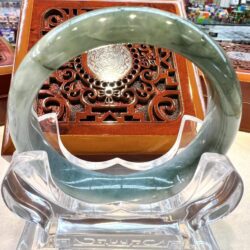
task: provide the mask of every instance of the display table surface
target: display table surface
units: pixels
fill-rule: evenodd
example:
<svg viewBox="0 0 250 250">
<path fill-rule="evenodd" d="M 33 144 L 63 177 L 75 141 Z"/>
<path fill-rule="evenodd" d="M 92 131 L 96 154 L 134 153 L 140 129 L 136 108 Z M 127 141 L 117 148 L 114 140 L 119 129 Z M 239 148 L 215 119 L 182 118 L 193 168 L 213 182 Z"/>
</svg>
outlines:
<svg viewBox="0 0 250 250">
<path fill-rule="evenodd" d="M 242 201 L 233 213 L 226 218 L 214 224 L 212 227 L 214 234 L 222 250 L 239 250 L 237 249 L 245 250 L 249 249 L 250 240 L 249 236 L 250 224 L 249 205 L 250 207 L 250 171 L 249 167 L 250 157 L 250 133 L 238 132 L 237 137 L 228 154 L 230 159 L 239 172 L 243 179 L 245 187 L 245 189 Z M 0 198 L 0 208 L 1 224 L 0 231 L 1 249 L 7 250 L 11 250 L 15 249 L 17 243 L 23 228 L 24 221 L 20 219 L 14 214 L 9 211 L 3 202 L 2 198 Z M 0 179 L 1 181 L 7 170 L 9 165 L 7 161 L 0 157 Z M 0 142 L 2 142 L 3 131 L 3 127 L 0 127 Z"/>
</svg>

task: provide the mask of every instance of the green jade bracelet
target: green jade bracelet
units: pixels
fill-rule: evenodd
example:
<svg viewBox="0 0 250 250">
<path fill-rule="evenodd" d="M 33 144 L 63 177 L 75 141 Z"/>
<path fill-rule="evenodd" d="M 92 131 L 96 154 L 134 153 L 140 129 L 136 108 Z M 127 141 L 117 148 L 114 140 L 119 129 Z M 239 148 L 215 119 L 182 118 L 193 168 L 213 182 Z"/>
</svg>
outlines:
<svg viewBox="0 0 250 250">
<path fill-rule="evenodd" d="M 150 8 L 132 7 L 116 7 L 94 11 L 75 17 L 55 28 L 40 40 L 30 51 L 20 65 L 14 77 L 9 94 L 8 112 L 10 132 L 18 153 L 33 150 L 45 150 L 48 154 L 51 174 L 56 185 L 67 194 L 77 199 L 91 203 L 106 203 L 122 201 L 141 203 L 150 203 L 166 199 L 180 192 L 191 180 L 195 172 L 201 155 L 205 152 L 212 152 L 225 153 L 231 144 L 237 132 L 241 116 L 241 94 L 239 84 L 232 66 L 222 50 L 210 37 L 190 22 L 170 13 Z M 87 170 L 70 162 L 53 149 L 44 138 L 35 113 L 32 110 L 33 102 L 44 81 L 65 62 L 85 51 L 101 46 L 119 43 L 142 43 L 167 48 L 184 56 L 194 63 L 202 70 L 209 82 L 210 94 L 207 113 L 203 125 L 194 140 L 180 153 L 170 160 L 148 170 L 122 175 L 113 175 Z"/>
</svg>

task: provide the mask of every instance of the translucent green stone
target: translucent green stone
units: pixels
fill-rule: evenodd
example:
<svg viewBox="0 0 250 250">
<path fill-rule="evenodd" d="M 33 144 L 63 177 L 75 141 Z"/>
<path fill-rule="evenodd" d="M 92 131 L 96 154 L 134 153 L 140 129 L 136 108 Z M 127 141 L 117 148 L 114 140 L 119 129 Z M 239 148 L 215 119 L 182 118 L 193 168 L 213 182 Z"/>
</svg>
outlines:
<svg viewBox="0 0 250 250">
<path fill-rule="evenodd" d="M 15 75 L 10 90 L 8 112 L 10 132 L 16 148 L 20 152 L 31 150 L 45 150 L 48 154 L 52 176 L 57 185 L 67 194 L 78 199 L 92 203 L 103 203 L 119 201 L 131 201 L 143 203 L 155 202 L 172 196 L 180 191 L 188 184 L 196 169 L 200 157 L 203 152 L 212 152 L 225 153 L 231 144 L 238 129 L 241 113 L 241 96 L 239 84 L 234 71 L 224 53 L 211 38 L 189 22 L 175 15 L 159 10 L 148 8 L 134 8 L 119 7 L 97 10 L 74 18 L 64 23 L 50 32 L 37 43 L 26 56 Z M 71 163 L 57 153 L 44 139 L 35 115 L 31 112 L 33 101 L 43 83 L 49 75 L 65 62 L 85 51 L 101 46 L 119 43 L 140 43 L 153 45 L 170 49 L 181 54 L 191 60 L 203 71 L 210 83 L 210 100 L 206 117 L 203 125 L 194 141 L 183 151 L 171 160 L 149 170 L 126 175 L 115 176 L 86 170 Z"/>
</svg>

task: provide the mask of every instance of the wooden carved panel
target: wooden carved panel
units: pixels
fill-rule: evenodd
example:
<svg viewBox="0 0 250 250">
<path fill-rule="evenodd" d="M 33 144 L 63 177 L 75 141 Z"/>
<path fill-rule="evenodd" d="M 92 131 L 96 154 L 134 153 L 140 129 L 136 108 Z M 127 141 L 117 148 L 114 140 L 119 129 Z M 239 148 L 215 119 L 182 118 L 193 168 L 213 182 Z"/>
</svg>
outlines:
<svg viewBox="0 0 250 250">
<path fill-rule="evenodd" d="M 37 111 L 39 115 L 51 112 L 56 112 L 60 122 L 114 122 L 118 123 L 131 122 L 166 122 L 176 120 L 181 113 L 182 105 L 176 66 L 174 62 L 174 57 L 172 52 L 166 49 L 140 44 L 130 44 L 126 45 L 113 45 L 102 48 L 96 49 L 75 58 L 65 64 L 52 75 L 45 83 L 39 94 L 38 99 Z M 90 9 L 55 8 L 44 11 L 41 20 L 40 36 L 44 35 L 52 29 L 66 20 L 76 15 L 84 13 Z"/>
<path fill-rule="evenodd" d="M 12 65 L 14 57 L 13 50 L 10 44 L 6 43 L 8 42 L 4 40 L 4 39 L 0 37 L 0 67 L 10 65 Z M 0 72 L 1 74 L 1 70 Z"/>
<path fill-rule="evenodd" d="M 220 44 L 222 47 L 226 52 L 226 53 L 231 60 L 232 63 L 236 71 L 249 71 L 250 73 L 250 45 L 248 44 L 241 44 L 226 42 L 221 42 Z"/>
<path fill-rule="evenodd" d="M 98 48 L 78 56 L 64 64 L 47 79 L 38 95 L 36 105 L 38 115 L 54 112 L 58 115 L 60 130 L 64 144 L 71 152 L 79 156 L 86 156 L 91 157 L 96 154 L 108 156 L 114 154 L 131 159 L 137 155 L 141 160 L 150 159 L 167 151 L 173 144 L 178 133 L 181 120 L 184 114 L 203 116 L 203 112 L 196 84 L 195 72 L 191 63 L 184 58 L 164 48 L 158 48 L 143 44 L 121 44 Z M 159 0 L 145 1 L 137 0 L 133 1 L 115 0 L 61 0 L 25 0 L 21 18 L 21 26 L 24 27 L 19 34 L 20 42 L 16 53 L 15 70 L 27 52 L 39 39 L 61 23 L 73 17 L 96 9 L 114 6 L 146 6 L 160 9 L 184 16 L 184 6 L 182 0 L 165 1 Z M 3 153 L 8 155 L 13 149 L 6 130 Z M 190 128 L 185 133 L 187 139 L 194 135 L 194 130 Z"/>
<path fill-rule="evenodd" d="M 102 48 L 96 49 L 86 54 L 77 57 L 64 65 L 52 75 L 44 85 L 39 94 L 38 114 L 41 115 L 52 111 L 57 112 L 59 121 L 93 122 L 100 122 L 111 121 L 120 123 L 127 122 L 165 122 L 177 119 L 181 112 L 181 107 L 179 85 L 176 76 L 177 72 L 173 60 L 173 56 L 171 52 L 165 49 L 149 46 L 136 44 L 130 45 L 113 45 Z"/>
<path fill-rule="evenodd" d="M 54 0 L 25 0 L 33 2 L 33 13 L 30 34 L 29 45 L 29 49 L 44 35 L 53 28 L 73 17 L 90 11 L 102 8 L 118 6 L 135 6 L 150 7 L 155 8 L 174 13 L 178 15 L 184 15 L 184 8 L 180 0 L 175 0 L 170 2 L 159 0 L 145 1 L 137 0 L 133 1 L 115 0 L 94 0 L 96 1 L 88 0 L 80 0 L 76 1 L 72 0 L 64 0 L 60 1 Z"/>
</svg>

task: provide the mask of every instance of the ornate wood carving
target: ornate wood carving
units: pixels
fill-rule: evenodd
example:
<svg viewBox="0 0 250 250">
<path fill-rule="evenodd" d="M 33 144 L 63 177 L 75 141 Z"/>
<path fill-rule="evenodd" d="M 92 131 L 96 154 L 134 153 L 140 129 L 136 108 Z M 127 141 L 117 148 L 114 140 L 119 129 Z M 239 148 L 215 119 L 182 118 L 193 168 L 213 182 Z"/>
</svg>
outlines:
<svg viewBox="0 0 250 250">
<path fill-rule="evenodd" d="M 8 44 L 4 39 L 0 37 L 0 67 L 6 66 L 8 65 L 12 65 L 14 57 L 13 51 L 11 47 L 12 46 Z M 0 72 L 1 74 L 1 70 Z"/>
<path fill-rule="evenodd" d="M 59 121 L 94 122 L 150 122 L 171 121 L 176 119 L 180 115 L 181 109 L 179 86 L 176 77 L 176 68 L 173 61 L 173 56 L 171 52 L 162 48 L 155 48 L 151 46 L 135 44 L 127 45 L 115 45 L 97 49 L 79 56 L 64 65 L 52 75 L 44 85 L 43 89 L 39 92 L 37 109 L 39 115 L 53 111 L 57 113 Z M 70 18 L 76 15 L 91 11 L 86 9 L 60 8 L 47 9 L 42 15 L 41 20 L 40 36 L 42 36 L 58 25 Z"/>
<path fill-rule="evenodd" d="M 241 88 L 242 94 L 242 106 L 243 110 L 242 113 L 242 117 L 240 126 L 240 130 L 243 131 L 250 132 L 250 122 L 249 124 L 250 116 L 250 45 L 248 44 L 240 44 L 229 42 L 219 42 L 220 46 L 226 51 L 226 53 L 230 59 L 240 81 Z M 202 83 L 204 98 L 206 102 L 207 100 L 207 91 L 205 87 L 205 81 L 202 75 L 201 78 L 201 83 Z"/>
<path fill-rule="evenodd" d="M 93 122 L 116 122 L 120 123 L 129 122 L 164 122 L 176 120 L 180 114 L 181 110 L 179 83 L 176 76 L 177 72 L 175 65 L 174 65 L 172 52 L 165 49 L 150 46 L 135 44 L 129 45 L 113 45 L 103 48 L 98 49 L 77 57 L 64 65 L 52 75 L 44 85 L 39 94 L 38 100 L 38 114 L 41 115 L 52 111 L 57 112 L 59 121 Z M 124 76 L 125 69 L 127 72 Z"/>
<path fill-rule="evenodd" d="M 246 71 L 250 72 L 250 45 L 246 44 L 241 44 L 226 42 L 221 42 L 220 44 L 222 47 L 224 49 L 231 60 L 232 63 L 236 71 Z"/>
<path fill-rule="evenodd" d="M 196 113 L 203 115 L 195 80 L 195 75 L 192 65 L 186 59 L 163 48 L 156 48 L 148 45 L 136 44 L 109 46 L 100 50 L 96 49 L 78 56 L 61 66 L 44 84 L 38 96 L 36 105 L 38 115 L 53 112 L 57 112 L 63 143 L 74 153 L 78 155 L 88 155 L 91 159 L 91 154 L 110 155 L 114 153 L 125 158 L 129 154 L 133 159 L 133 154 L 142 154 L 144 160 L 163 153 L 173 144 L 177 135 L 183 114 L 195 115 Z M 53 0 L 25 0 L 24 4 L 29 7 L 22 10 L 21 20 L 23 28 L 18 36 L 22 38 L 16 54 L 15 65 L 15 70 L 25 54 L 42 36 L 58 25 L 72 17 L 95 9 L 113 6 L 146 6 L 165 10 L 183 16 L 184 12 L 184 7 L 182 2 L 178 0 L 169 2 L 158 0 L 144 2 L 140 1 L 108 0 L 65 0 L 61 1 Z M 6 132 L 3 152 L 8 155 L 13 149 Z M 187 130 L 187 138 L 193 135 L 193 131 Z"/>
</svg>

